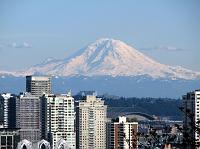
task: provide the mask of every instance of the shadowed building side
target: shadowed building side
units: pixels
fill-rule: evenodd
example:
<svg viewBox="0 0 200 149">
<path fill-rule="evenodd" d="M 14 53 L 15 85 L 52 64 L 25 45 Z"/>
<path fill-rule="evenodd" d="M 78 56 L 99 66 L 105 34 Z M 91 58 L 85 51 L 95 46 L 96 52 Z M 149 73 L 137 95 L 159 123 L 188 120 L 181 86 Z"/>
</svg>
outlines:
<svg viewBox="0 0 200 149">
<path fill-rule="evenodd" d="M 51 92 L 51 77 L 45 76 L 26 76 L 26 91 L 31 93 L 33 95 L 38 96 L 38 97 L 43 95 L 44 94 L 50 94 Z"/>
</svg>

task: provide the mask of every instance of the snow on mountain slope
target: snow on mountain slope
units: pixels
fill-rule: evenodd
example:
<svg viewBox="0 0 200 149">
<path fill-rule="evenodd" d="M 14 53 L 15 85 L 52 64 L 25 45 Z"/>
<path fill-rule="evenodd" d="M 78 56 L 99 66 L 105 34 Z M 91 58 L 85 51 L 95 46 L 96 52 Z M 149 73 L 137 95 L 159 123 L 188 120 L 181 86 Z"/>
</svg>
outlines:
<svg viewBox="0 0 200 149">
<path fill-rule="evenodd" d="M 49 59 L 42 63 L 29 68 L 29 69 L 23 71 L 15 72 L 15 75 L 30 75 L 36 73 L 52 75 L 67 76 L 81 75 L 90 76 L 99 76 L 103 75 L 116 76 L 132 76 L 145 75 L 149 76 L 153 78 L 160 78 L 183 79 L 194 79 L 200 77 L 200 73 L 196 72 L 180 67 L 181 66 L 174 67 L 161 64 L 146 56 L 132 47 L 128 45 L 121 41 L 117 40 L 104 38 L 105 39 L 100 39 L 77 52 L 74 56 L 67 59 L 61 60 Z"/>
</svg>

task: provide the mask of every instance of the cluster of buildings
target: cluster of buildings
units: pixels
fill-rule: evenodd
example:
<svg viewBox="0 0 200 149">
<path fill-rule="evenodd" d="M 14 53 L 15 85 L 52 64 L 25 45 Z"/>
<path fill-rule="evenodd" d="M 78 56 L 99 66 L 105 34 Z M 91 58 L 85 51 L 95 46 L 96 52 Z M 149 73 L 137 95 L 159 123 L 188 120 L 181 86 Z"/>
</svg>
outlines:
<svg viewBox="0 0 200 149">
<path fill-rule="evenodd" d="M 16 95 L 8 93 L 4 93 L 0 95 L 0 100 L 3 101 L 3 123 L 0 129 L 0 149 L 74 149 L 112 149 L 119 148 L 132 149 L 137 148 L 137 140 L 138 124 L 137 122 L 127 121 L 126 117 L 120 117 L 114 120 L 107 120 L 107 107 L 104 103 L 104 101 L 94 95 L 86 95 L 84 99 L 79 101 L 75 101 L 70 92 L 63 94 L 52 94 L 51 89 L 51 78 L 44 76 L 26 76 L 26 92 Z"/>
<path fill-rule="evenodd" d="M 177 148 L 182 148 L 184 147 L 188 149 L 196 148 L 200 148 L 200 90 L 197 90 L 190 92 L 183 96 L 183 104 L 181 108 L 183 115 L 183 124 L 181 121 L 177 126 L 177 122 L 163 122 L 154 120 L 150 121 L 140 121 L 139 124 L 132 119 L 122 116 L 112 120 L 107 118 L 107 105 L 104 104 L 104 101 L 99 98 L 94 94 L 83 92 L 81 95 L 85 97 L 81 100 L 75 101 L 70 92 L 63 94 L 52 94 L 51 87 L 51 78 L 44 76 L 26 76 L 26 92 L 17 95 L 8 93 L 4 93 L 0 94 L 0 102 L 3 103 L 3 122 L 0 126 L 0 149 L 126 149 L 147 148 L 158 147 L 162 148 L 164 143 L 166 148 L 171 148 L 175 143 Z M 166 126 L 170 126 L 171 124 L 170 131 L 168 131 Z"/>
<path fill-rule="evenodd" d="M 189 92 L 185 95 L 183 95 L 183 105 L 181 108 L 181 109 L 184 114 L 183 124 L 183 128 L 184 142 L 185 142 L 190 145 L 188 146 L 192 148 L 196 148 L 200 149 L 200 90 L 194 90 L 196 91 Z"/>
</svg>

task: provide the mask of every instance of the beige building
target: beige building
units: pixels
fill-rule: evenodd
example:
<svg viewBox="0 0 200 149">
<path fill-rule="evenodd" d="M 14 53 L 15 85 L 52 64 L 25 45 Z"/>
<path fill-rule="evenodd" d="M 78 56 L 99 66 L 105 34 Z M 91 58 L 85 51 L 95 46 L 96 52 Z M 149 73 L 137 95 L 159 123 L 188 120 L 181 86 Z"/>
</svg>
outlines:
<svg viewBox="0 0 200 149">
<path fill-rule="evenodd" d="M 51 92 L 51 77 L 43 76 L 26 76 L 26 92 L 30 92 L 33 95 L 37 96 L 41 96 L 45 93 L 46 94 L 50 94 Z"/>
<path fill-rule="evenodd" d="M 105 149 L 106 147 L 106 130 L 107 110 L 107 106 L 103 104 L 105 103 L 100 98 L 96 98 L 96 96 L 92 95 L 87 95 L 85 100 L 81 101 L 78 102 L 78 106 L 76 108 L 76 118 L 77 146 L 78 149 Z"/>
<path fill-rule="evenodd" d="M 132 121 L 127 119 L 126 117 L 122 116 L 121 118 L 121 116 L 115 120 L 110 121 L 112 122 L 107 122 L 107 149 L 120 149 L 118 148 L 127 149 L 136 149 L 137 147 L 137 138 L 138 126 L 138 122 L 132 122 Z"/>
</svg>

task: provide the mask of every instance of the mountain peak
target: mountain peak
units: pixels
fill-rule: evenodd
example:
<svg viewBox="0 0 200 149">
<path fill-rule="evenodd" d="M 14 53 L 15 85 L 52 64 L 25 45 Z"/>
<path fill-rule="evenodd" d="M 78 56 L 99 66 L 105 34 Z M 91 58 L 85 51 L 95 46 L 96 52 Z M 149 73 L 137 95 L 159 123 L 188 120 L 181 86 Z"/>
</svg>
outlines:
<svg viewBox="0 0 200 149">
<path fill-rule="evenodd" d="M 125 43 L 120 40 L 115 39 L 111 38 L 101 38 L 97 40 L 93 43 L 90 45 L 102 46 L 103 46 L 103 45 L 108 47 L 111 46 L 123 46 L 121 45 L 125 46 L 127 44 Z"/>
<path fill-rule="evenodd" d="M 121 41 L 119 40 L 118 40 L 111 38 L 101 38 L 97 40 L 96 41 L 95 43 L 110 42 L 117 41 Z"/>
<path fill-rule="evenodd" d="M 23 71 L 22 75 L 28 74 L 32 74 L 38 72 L 45 74 L 51 75 L 70 76 L 74 75 L 95 76 L 107 75 L 110 76 L 148 76 L 154 78 L 166 78 L 179 79 L 177 78 L 184 79 L 194 79 L 200 77 L 200 73 L 185 69 L 181 67 L 174 67 L 161 64 L 146 56 L 142 53 L 131 46 L 119 40 L 108 38 L 101 38 L 85 47 L 79 51 L 72 57 L 62 60 L 55 60 L 51 58 L 40 64 L 34 66 L 28 69 Z"/>
<path fill-rule="evenodd" d="M 99 39 L 93 43 L 89 44 L 86 48 L 82 49 L 82 52 L 78 54 L 82 54 L 85 53 L 89 58 L 92 55 L 93 58 L 99 58 L 103 56 L 104 57 L 109 55 L 109 57 L 116 57 L 121 58 L 130 55 L 128 54 L 135 55 L 137 57 L 136 55 L 144 55 L 138 51 L 125 43 L 119 40 L 114 39 L 110 38 L 102 38 L 100 39 Z"/>
</svg>

